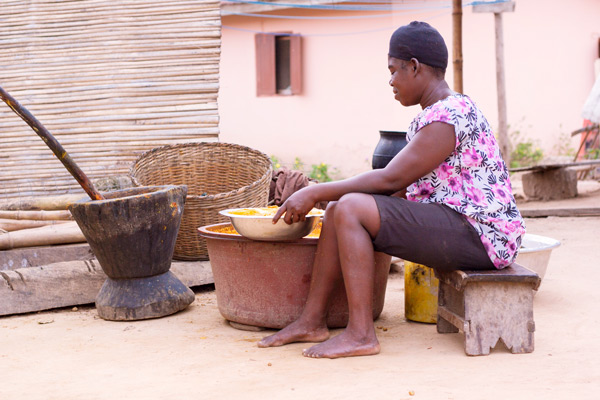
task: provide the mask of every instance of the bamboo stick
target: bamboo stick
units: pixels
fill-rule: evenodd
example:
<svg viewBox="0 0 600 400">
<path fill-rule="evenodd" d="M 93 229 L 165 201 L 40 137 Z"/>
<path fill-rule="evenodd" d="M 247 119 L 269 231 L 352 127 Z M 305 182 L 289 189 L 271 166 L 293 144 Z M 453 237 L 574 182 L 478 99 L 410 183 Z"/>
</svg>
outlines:
<svg viewBox="0 0 600 400">
<path fill-rule="evenodd" d="M 179 141 L 170 139 L 154 140 L 150 143 L 146 141 L 137 143 L 134 147 L 131 143 L 118 154 L 118 158 L 113 159 L 114 163 L 106 161 L 99 161 L 96 159 L 103 155 L 108 156 L 112 155 L 116 157 L 109 147 L 97 148 L 95 153 L 87 155 L 82 165 L 87 169 L 95 165 L 103 167 L 110 170 L 118 170 L 128 166 L 123 163 L 127 163 L 141 153 L 148 150 L 168 144 L 198 142 L 207 141 L 202 138 L 197 136 L 197 137 Z M 57 169 L 52 172 L 61 171 L 67 175 L 64 170 L 61 169 L 59 164 L 56 164 L 56 160 L 48 158 L 47 156 L 40 155 L 36 159 L 38 160 L 36 170 L 42 170 L 48 168 L 53 168 Z M 31 158 L 22 153 L 12 152 L 17 161 L 26 161 Z M 10 176 L 6 176 L 3 172 L 0 176 L 0 180 L 10 180 Z M 14 165 L 8 165 L 6 171 L 15 170 Z M 82 153 L 90 145 L 82 145 Z M 24 173 L 23 176 L 28 176 L 32 179 L 36 179 L 29 174 Z M 213 137 L 207 135 L 206 139 Z M 89 171 L 92 176 L 94 171 Z"/>
<path fill-rule="evenodd" d="M 76 84 L 95 83 L 99 81 L 110 82 L 114 84 L 126 83 L 135 80 L 139 80 L 139 71 L 132 72 L 122 71 L 118 74 L 113 74 L 108 71 L 104 72 L 100 71 L 82 72 L 75 76 L 67 78 L 57 79 L 50 79 L 44 74 L 34 71 L 30 71 L 27 75 L 29 78 L 22 88 L 29 88 L 34 89 L 51 84 L 56 87 L 63 87 Z M 218 81 L 219 75 L 219 71 L 215 68 L 201 67 L 195 69 L 194 74 L 190 74 L 189 68 L 187 72 L 182 68 L 174 68 L 170 70 L 157 72 L 145 75 L 144 79 L 153 83 L 157 79 L 165 79 L 171 82 L 183 81 L 184 82 L 194 82 L 198 80 L 205 81 Z M 12 74 L 11 78 L 25 76 L 18 74 Z"/>
<path fill-rule="evenodd" d="M 91 30 L 97 29 L 99 25 L 104 24 L 113 29 L 121 28 L 125 30 L 135 27 L 142 27 L 149 26 L 153 21 L 158 25 L 172 25 L 173 21 L 179 21 L 178 27 L 194 26 L 199 24 L 202 18 L 208 18 L 212 17 L 211 21 L 216 25 L 221 24 L 213 19 L 219 13 L 218 9 L 207 9 L 203 10 L 190 10 L 183 15 L 172 15 L 164 14 L 146 15 L 142 14 L 134 15 L 121 15 L 119 19 L 114 18 L 114 11 L 105 18 L 100 14 L 96 14 L 93 18 L 87 18 L 81 15 L 74 15 L 73 19 L 60 21 L 56 17 L 59 13 L 45 21 L 39 22 L 36 24 L 54 33 L 61 32 L 65 35 L 72 35 L 78 33 L 77 28 L 84 28 L 86 23 L 91 27 Z M 18 21 L 24 29 L 29 27 L 22 22 Z M 17 24 L 15 32 L 14 34 L 19 32 Z M 72 28 L 68 31 L 64 28 Z"/>
<path fill-rule="evenodd" d="M 12 211 L 21 210 L 66 210 L 69 205 L 86 198 L 85 194 L 70 194 L 66 195 L 62 195 L 38 197 L 30 197 L 0 200 L 0 210 Z"/>
<path fill-rule="evenodd" d="M 56 103 L 48 105 L 44 104 L 37 104 L 31 108 L 37 110 L 45 115 L 63 114 L 68 115 L 106 115 L 107 109 L 112 113 L 123 113 L 123 114 L 140 112 L 142 110 L 149 112 L 163 112 L 168 111 L 191 112 L 197 112 L 204 111 L 211 112 L 214 116 L 217 109 L 217 103 L 198 103 L 196 99 L 179 99 L 179 103 L 168 99 L 158 99 L 154 98 L 147 102 L 140 103 L 132 102 L 121 108 L 114 108 L 114 104 L 95 104 L 93 108 L 89 108 L 88 102 L 80 102 L 79 105 L 65 106 L 60 110 L 55 109 Z M 149 104 L 145 108 L 144 104 Z"/>
<path fill-rule="evenodd" d="M 19 63 L 13 62 L 10 66 L 6 68 L 6 78 L 13 79 L 39 75 L 43 78 L 46 78 L 52 74 L 65 74 L 72 73 L 73 66 L 77 67 L 78 72 L 77 76 L 109 76 L 109 79 L 114 79 L 111 74 L 117 71 L 122 71 L 126 72 L 138 66 L 150 68 L 154 67 L 161 68 L 169 67 L 176 71 L 184 67 L 188 70 L 181 70 L 181 75 L 194 77 L 195 70 L 200 74 L 207 70 L 214 67 L 215 63 L 218 63 L 219 53 L 212 55 L 205 54 L 202 59 L 180 56 L 175 63 L 172 58 L 139 59 L 128 61 L 122 61 L 125 56 L 119 59 L 105 60 L 109 61 L 113 64 L 107 64 L 98 57 L 91 61 L 71 62 L 69 69 L 63 64 L 48 61 L 44 66 L 39 66 L 29 63 Z M 63 76 L 63 80 L 69 81 L 71 80 Z M 22 73 L 25 68 L 27 74 Z M 98 80 L 101 82 L 106 82 L 106 77 L 104 81 Z M 166 76 L 172 76 L 167 73 Z"/>
<path fill-rule="evenodd" d="M 149 12 L 146 10 L 134 13 L 121 13 L 119 19 L 114 16 L 120 11 L 116 8 L 109 10 L 105 13 L 95 12 L 90 19 L 90 13 L 77 13 L 69 14 L 64 12 L 60 13 L 55 12 L 46 16 L 41 10 L 37 9 L 37 14 L 41 17 L 45 17 L 45 20 L 38 22 L 39 25 L 47 27 L 58 28 L 66 26 L 72 27 L 79 26 L 84 22 L 88 22 L 91 24 L 102 22 L 109 24 L 128 27 L 125 23 L 131 21 L 140 23 L 146 21 L 150 18 L 157 21 L 164 19 L 192 22 L 198 22 L 191 17 L 197 16 L 199 17 L 215 14 L 215 7 L 209 8 L 196 7 L 195 9 L 189 9 L 184 14 L 182 9 L 178 10 L 174 9 L 170 12 L 161 11 L 157 12 Z M 8 20 L 13 22 L 16 25 L 23 25 L 26 19 L 22 18 L 27 16 L 20 13 L 16 10 L 9 14 L 13 17 Z M 21 20 L 17 19 L 21 16 Z"/>
<path fill-rule="evenodd" d="M 124 1 L 117 3 L 111 3 L 101 2 L 97 5 L 93 5 L 95 2 L 87 0 L 85 10 L 87 15 L 90 11 L 98 12 L 106 9 L 110 11 L 117 11 L 129 10 L 138 12 L 152 10 L 169 10 L 171 9 L 179 11 L 183 9 L 197 8 L 199 2 L 177 2 L 177 4 L 161 3 L 139 3 Z M 55 2 L 50 2 L 36 1 L 37 8 L 42 11 L 47 10 L 49 16 L 56 15 Z M 4 5 L 13 12 L 17 12 L 21 10 L 24 12 L 28 10 L 28 7 L 24 6 L 23 2 L 17 2 L 14 5 Z M 63 11 L 81 11 L 81 7 L 72 6 L 70 2 L 60 6 Z M 207 7 L 211 7 L 218 6 L 218 2 L 212 1 L 204 1 L 202 4 Z M 4 0 L 6 3 L 10 4 L 11 2 Z"/>
<path fill-rule="evenodd" d="M 158 128 L 159 130 L 156 135 L 136 135 L 132 138 L 125 135 L 120 135 L 112 138 L 112 144 L 119 142 L 124 143 L 120 148 L 122 152 L 132 148 L 148 150 L 159 145 L 194 141 L 194 139 L 201 139 L 204 137 L 216 135 L 219 129 L 210 127 L 190 129 L 174 129 L 166 130 Z M 70 149 L 77 150 L 79 149 L 88 150 L 90 145 L 98 146 L 93 149 L 97 151 L 103 150 L 107 151 L 114 148 L 109 143 L 105 143 L 92 136 L 82 135 L 74 140 L 68 141 Z M 9 148 L 3 151 L 5 156 L 20 154 L 26 155 L 28 152 L 21 149 Z M 38 145 L 31 143 L 29 155 L 35 150 L 43 151 L 43 148 Z M 112 164 L 112 160 L 106 160 L 105 164 Z M 151 128 L 147 128 L 147 133 L 151 133 Z M 105 130 L 105 132 L 110 132 L 110 130 Z M 49 157 L 45 159 L 53 159 Z"/>
<path fill-rule="evenodd" d="M 69 221 L 53 220 L 28 220 L 22 219 L 18 220 L 14 219 L 6 219 L 0 218 L 0 229 L 1 229 L 7 232 L 12 232 L 20 230 L 40 227 L 44 226 L 51 225 L 70 222 Z"/>
<path fill-rule="evenodd" d="M 140 96 L 146 94 L 163 94 L 167 95 L 170 92 L 197 94 L 209 93 L 218 88 L 218 76 L 216 74 L 207 79 L 197 76 L 193 80 L 161 82 L 156 80 L 149 80 L 141 83 L 129 82 L 118 82 L 114 81 L 109 84 L 101 86 L 97 85 L 68 83 L 63 85 L 58 85 L 50 90 L 50 89 L 44 91 L 44 96 L 49 96 L 52 94 L 60 96 L 57 100 L 64 101 L 68 101 L 73 96 L 77 96 L 84 92 L 94 91 L 96 96 L 112 91 L 110 98 L 132 96 Z M 21 97 L 34 94 L 41 95 L 40 90 L 34 87 L 32 88 L 24 87 L 17 91 L 17 96 Z"/>
<path fill-rule="evenodd" d="M 212 74 L 219 74 L 214 63 L 202 63 L 194 58 L 188 58 L 182 55 L 181 62 L 169 69 L 159 69 L 145 75 L 143 79 L 154 79 L 163 77 L 167 77 L 173 80 L 207 79 L 207 75 Z M 115 82 L 140 79 L 139 71 L 134 71 L 130 63 L 123 65 L 123 68 L 117 71 L 107 66 L 103 68 L 90 65 L 81 64 L 83 68 L 74 76 L 65 76 L 61 78 L 57 77 L 56 84 L 84 81 L 91 81 L 91 77 L 98 81 L 101 77 L 104 82 Z M 46 66 L 39 67 L 29 64 L 27 74 L 24 74 L 22 70 L 12 68 L 7 68 L 7 77 L 14 78 L 26 76 L 30 76 L 31 80 L 23 83 L 29 86 L 34 86 L 40 83 L 45 84 L 54 81 L 48 80 L 48 74 L 54 72 L 64 70 L 60 65 L 53 68 Z M 184 68 L 184 66 L 191 66 L 195 69 L 191 72 L 188 68 Z M 144 61 L 149 63 L 148 59 Z"/>
<path fill-rule="evenodd" d="M 0 218 L 6 219 L 19 220 L 38 220 L 43 221 L 66 220 L 72 220 L 73 218 L 69 210 L 50 211 L 46 210 L 34 211 L 29 211 L 20 210 L 10 211 L 0 210 Z"/>
<path fill-rule="evenodd" d="M 95 61 L 77 62 L 78 71 L 83 74 L 88 73 L 88 74 L 100 72 L 107 73 L 111 71 L 117 71 L 135 68 L 139 66 L 148 67 L 167 67 L 190 66 L 200 68 L 213 65 L 218 61 L 219 52 L 215 49 L 215 54 L 201 59 L 194 57 L 182 57 L 178 59 L 164 60 L 139 60 L 132 61 L 116 60 L 110 65 L 100 61 Z M 48 74 L 73 69 L 61 64 L 50 63 L 40 66 L 32 63 L 20 65 L 13 63 L 10 70 L 7 71 L 8 77 L 13 78 L 16 76 L 22 76 L 23 72 L 23 67 L 27 66 L 27 71 L 31 70 L 33 74 Z"/>
<path fill-rule="evenodd" d="M 132 121 L 138 124 L 146 124 L 155 120 L 160 122 L 169 121 L 169 123 L 175 123 L 180 121 L 193 123 L 195 122 L 216 124 L 218 119 L 213 112 L 207 111 L 198 111 L 193 113 L 172 112 L 150 113 L 136 113 L 106 116 L 102 115 L 68 118 L 60 115 L 45 118 L 45 120 L 56 128 L 56 125 L 61 126 L 70 126 L 84 122 L 87 124 L 97 122 L 105 123 L 106 120 L 117 121 Z M 13 122 L 0 123 L 0 127 L 9 128 L 18 126 L 17 121 Z"/>
<path fill-rule="evenodd" d="M 185 36 L 180 35 L 176 40 L 169 38 L 158 39 L 154 37 L 148 37 L 140 40 L 132 41 L 123 41 L 123 37 L 119 38 L 105 38 L 101 41 L 89 41 L 76 43 L 68 42 L 54 41 L 48 44 L 48 55 L 51 56 L 56 54 L 63 55 L 66 50 L 71 50 L 84 51 L 87 53 L 106 54 L 106 48 L 114 48 L 121 52 L 132 49 L 138 51 L 151 50 L 164 50 L 168 51 L 176 49 L 218 48 L 221 42 L 220 37 L 216 34 L 218 30 L 214 30 L 215 35 L 209 35 L 201 34 L 206 39 L 200 42 L 196 41 L 199 34 L 197 32 L 195 37 L 189 34 Z M 15 59 L 22 58 L 24 53 L 15 53 L 14 50 L 19 49 L 19 45 L 26 43 L 30 46 L 32 51 L 38 52 L 43 56 L 42 47 L 34 41 L 11 41 L 5 46 L 0 51 Z"/>
<path fill-rule="evenodd" d="M 118 136 L 112 137 L 113 142 L 118 141 L 124 142 L 119 148 L 119 153 L 134 149 L 142 149 L 149 150 L 153 147 L 170 143 L 179 143 L 203 141 L 208 138 L 215 138 L 218 133 L 218 128 L 209 127 L 193 129 L 173 130 L 166 131 L 164 130 L 157 131 L 155 135 L 149 134 L 153 131 L 148 130 L 146 135 L 136 135 L 134 139 L 129 139 L 123 134 Z M 89 146 L 94 145 L 93 149 L 96 154 L 102 151 L 114 151 L 114 147 L 109 144 L 102 141 L 92 139 L 87 139 L 83 135 L 70 143 L 70 147 L 75 150 L 73 154 L 78 154 L 78 151 L 87 151 L 91 150 Z M 48 155 L 44 155 L 43 148 L 39 144 L 29 143 L 31 150 L 29 153 L 31 156 L 35 150 L 39 156 L 44 156 L 43 159 L 50 160 L 55 160 Z M 11 147 L 3 150 L 4 156 L 27 155 L 28 152 L 20 148 L 15 148 Z M 24 145 L 29 144 L 26 141 Z"/>
<path fill-rule="evenodd" d="M 133 19 L 140 19 L 149 16 L 157 18 L 161 17 L 171 17 L 175 19 L 188 20 L 190 14 L 203 13 L 210 13 L 219 8 L 205 2 L 199 2 L 193 7 L 184 8 L 180 6 L 156 8 L 156 3 L 148 4 L 155 7 L 131 8 L 126 5 L 117 3 L 112 3 L 110 8 L 105 8 L 106 11 L 96 8 L 87 9 L 88 5 L 84 8 L 80 7 L 70 13 L 68 8 L 61 8 L 61 12 L 56 12 L 55 6 L 51 9 L 45 10 L 43 4 L 36 5 L 37 15 L 47 17 L 38 24 L 53 25 L 62 23 L 77 22 L 83 20 L 89 21 L 100 20 L 110 20 L 116 23 L 123 22 L 126 17 L 133 17 Z M 27 16 L 29 9 L 27 8 L 19 9 L 4 5 L 5 9 L 14 17 L 10 19 L 22 24 L 27 20 L 22 18 L 18 19 L 20 11 Z M 122 18 L 114 18 L 116 14 Z"/>
<path fill-rule="evenodd" d="M 148 93 L 163 94 L 185 94 L 214 93 L 218 88 L 218 83 L 208 82 L 199 84 L 185 85 L 177 85 L 146 87 L 119 87 L 118 97 L 124 97 L 131 96 L 131 97 L 147 95 Z M 45 90 L 43 95 L 30 90 L 26 90 L 20 91 L 19 96 L 22 97 L 37 94 L 41 99 L 54 97 L 69 92 L 65 97 L 69 99 L 85 98 L 90 96 L 89 91 L 94 91 L 93 96 L 102 96 L 113 97 L 114 93 L 114 87 L 105 86 L 105 88 L 99 85 L 95 87 L 83 88 L 74 87 L 72 91 L 68 91 L 64 88 L 56 89 L 49 88 Z"/>
<path fill-rule="evenodd" d="M 39 182 L 17 182 L 18 184 L 9 185 L 3 186 L 0 192 L 0 199 L 12 199 L 22 197 L 46 197 L 48 192 L 56 193 L 56 196 L 72 194 L 75 190 L 73 183 L 69 182 L 65 182 L 61 184 L 57 182 L 51 185 L 47 185 L 39 184 Z"/>
<path fill-rule="evenodd" d="M 128 24 L 106 24 L 101 22 L 87 26 L 75 27 L 67 26 L 62 30 L 48 28 L 37 35 L 42 38 L 51 38 L 55 40 L 82 40 L 90 38 L 94 34 L 102 34 L 108 29 L 121 32 L 127 37 L 137 37 L 152 34 L 152 29 L 157 29 L 164 28 L 169 33 L 180 31 L 184 28 L 190 30 L 196 29 L 200 30 L 211 22 L 211 16 L 199 17 L 193 22 L 180 22 L 177 29 L 168 29 L 169 24 L 173 24 L 173 21 L 156 21 L 156 24 L 137 24 L 132 22 Z M 0 29 L 0 34 L 4 36 L 11 35 L 26 35 L 30 27 L 23 27 L 23 29 L 12 29 L 11 31 Z M 211 30 L 206 30 L 202 33 L 207 33 L 213 37 L 217 37 L 217 34 L 220 30 L 220 24 L 214 23 Z M 128 31 L 120 28 L 132 28 L 137 27 L 137 31 Z"/>
<path fill-rule="evenodd" d="M 103 11 L 106 10 L 105 14 L 109 17 L 114 18 L 115 13 L 119 12 L 120 16 L 129 13 L 133 15 L 165 14 L 169 12 L 173 13 L 177 16 L 184 17 L 181 13 L 183 11 L 191 12 L 203 8 L 215 9 L 215 3 L 218 8 L 218 3 L 212 2 L 195 3 L 192 7 L 185 7 L 182 3 L 172 6 L 166 3 L 163 7 L 156 3 L 149 3 L 143 6 L 134 6 L 124 3 L 113 3 L 108 7 L 90 7 L 87 0 L 85 9 L 78 7 L 69 8 L 61 5 L 61 13 L 57 13 L 55 6 L 44 6 L 44 3 L 37 1 L 36 8 L 41 17 L 43 15 L 51 19 L 55 19 L 72 17 L 74 18 L 84 16 L 89 17 L 92 11 L 94 16 L 103 15 Z M 26 13 L 29 8 L 13 7 L 3 4 L 11 14 Z M 20 19 L 16 21 L 22 22 Z"/>
<path fill-rule="evenodd" d="M 88 38 L 79 37 L 80 42 L 73 42 L 72 38 L 57 39 L 49 42 L 43 38 L 39 37 L 26 38 L 19 35 L 14 35 L 7 37 L 4 49 L 11 49 L 19 51 L 19 53 L 9 53 L 9 57 L 23 58 L 23 46 L 26 45 L 30 46 L 32 50 L 37 51 L 46 43 L 51 51 L 57 49 L 76 51 L 74 50 L 83 51 L 90 48 L 100 47 L 102 43 L 106 43 L 107 48 L 120 49 L 120 44 L 124 42 L 138 42 L 142 45 L 154 43 L 162 43 L 168 41 L 177 43 L 177 46 L 204 46 L 213 45 L 218 52 L 221 40 L 221 33 L 219 27 L 211 27 L 201 26 L 191 30 L 171 30 L 167 29 L 160 32 L 145 33 L 138 30 L 132 34 L 124 34 L 120 32 L 110 35 L 105 34 L 101 36 L 97 35 L 88 35 Z"/>
<path fill-rule="evenodd" d="M 0 234 L 0 250 L 6 250 L 15 248 L 37 246 L 71 243 L 80 243 L 86 241 L 84 236 L 76 222 L 74 221 L 60 224 L 28 229 Z"/>
<path fill-rule="evenodd" d="M 216 110 L 217 94 L 209 91 L 175 94 L 167 92 L 159 92 L 145 93 L 137 92 L 132 95 L 125 93 L 116 93 L 111 97 L 107 97 L 95 94 L 91 96 L 82 96 L 78 93 L 76 97 L 70 94 L 65 94 L 64 97 L 57 97 L 53 103 L 47 98 L 41 99 L 32 108 L 32 112 L 39 112 L 52 114 L 59 114 L 57 107 L 65 108 L 65 113 L 76 111 L 79 114 L 83 112 L 93 112 L 97 113 L 103 111 L 106 116 L 112 115 L 111 110 L 115 112 L 121 112 L 121 108 L 109 103 L 110 100 L 124 103 L 122 107 L 141 108 L 146 109 L 145 104 L 147 107 L 168 106 L 172 107 L 183 106 L 196 106 L 200 110 Z M 35 90 L 31 92 L 28 96 L 36 96 Z M 0 114 L 10 115 L 4 109 Z M 178 97 L 176 104 L 173 99 Z M 209 82 L 211 85 L 215 82 Z"/>
</svg>

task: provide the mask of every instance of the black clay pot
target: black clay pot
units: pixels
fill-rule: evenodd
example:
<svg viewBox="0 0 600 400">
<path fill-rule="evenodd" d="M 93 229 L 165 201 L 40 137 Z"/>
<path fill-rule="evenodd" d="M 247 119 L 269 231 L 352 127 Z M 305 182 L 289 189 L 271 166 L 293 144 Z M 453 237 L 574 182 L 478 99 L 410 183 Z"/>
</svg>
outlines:
<svg viewBox="0 0 600 400">
<path fill-rule="evenodd" d="M 402 131 L 380 131 L 380 139 L 374 151 L 372 159 L 372 169 L 378 169 L 386 167 L 393 157 L 403 149 L 408 143 L 406 137 L 407 133 Z"/>
<path fill-rule="evenodd" d="M 184 309 L 194 301 L 194 293 L 177 278 L 170 270 L 172 257 L 187 192 L 187 186 L 157 186 L 153 187 L 139 187 L 107 193 L 104 200 L 94 201 L 84 201 L 72 204 L 69 208 L 105 273 L 107 278 L 96 299 L 96 307 L 100 317 L 109 320 L 136 320 L 161 317 Z"/>
</svg>

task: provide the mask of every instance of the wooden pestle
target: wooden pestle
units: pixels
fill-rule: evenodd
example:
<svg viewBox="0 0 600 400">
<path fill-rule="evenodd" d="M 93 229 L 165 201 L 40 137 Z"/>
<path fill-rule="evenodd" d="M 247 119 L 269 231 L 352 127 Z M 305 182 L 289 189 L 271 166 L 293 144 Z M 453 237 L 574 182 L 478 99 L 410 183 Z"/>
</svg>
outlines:
<svg viewBox="0 0 600 400">
<path fill-rule="evenodd" d="M 103 200 L 104 198 L 95 188 L 92 183 L 82 170 L 77 165 L 62 146 L 46 128 L 24 107 L 0 86 L 0 98 L 19 116 L 37 133 L 70 173 L 77 181 L 89 196 L 93 200 Z"/>
</svg>

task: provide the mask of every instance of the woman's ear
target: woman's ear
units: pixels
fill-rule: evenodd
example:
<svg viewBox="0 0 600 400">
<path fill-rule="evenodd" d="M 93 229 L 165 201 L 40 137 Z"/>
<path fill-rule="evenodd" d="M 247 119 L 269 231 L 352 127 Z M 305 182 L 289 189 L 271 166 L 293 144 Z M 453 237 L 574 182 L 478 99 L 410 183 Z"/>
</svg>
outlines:
<svg viewBox="0 0 600 400">
<path fill-rule="evenodd" d="M 419 61 L 415 58 L 411 58 L 410 63 L 410 68 L 412 69 L 413 73 L 415 73 L 420 69 L 420 65 Z"/>
</svg>

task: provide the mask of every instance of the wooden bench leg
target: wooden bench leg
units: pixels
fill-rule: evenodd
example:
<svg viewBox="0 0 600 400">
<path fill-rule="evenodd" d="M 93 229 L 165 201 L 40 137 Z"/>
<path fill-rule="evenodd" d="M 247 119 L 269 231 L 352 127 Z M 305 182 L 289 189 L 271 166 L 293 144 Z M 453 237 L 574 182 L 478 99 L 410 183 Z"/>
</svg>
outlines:
<svg viewBox="0 0 600 400">
<path fill-rule="evenodd" d="M 535 329 L 533 318 L 533 291 L 530 284 L 523 284 L 503 282 L 491 283 L 486 282 L 478 283 L 473 282 L 467 285 L 464 290 L 465 314 L 465 352 L 469 355 L 487 355 L 500 339 L 512 353 L 528 353 L 534 351 L 534 337 L 533 333 Z"/>
<path fill-rule="evenodd" d="M 441 317 L 438 314 L 437 323 L 437 332 L 440 333 L 455 333 L 459 332 L 459 329 L 455 327 L 455 326 L 445 319 Z"/>
<path fill-rule="evenodd" d="M 452 287 L 443 282 L 440 281 L 438 291 L 438 304 L 437 327 L 437 333 L 454 333 L 459 332 L 459 328 L 452 322 L 452 318 L 448 314 L 443 311 L 447 310 L 454 313 L 464 311 L 464 304 L 462 301 L 462 294 Z"/>
</svg>

